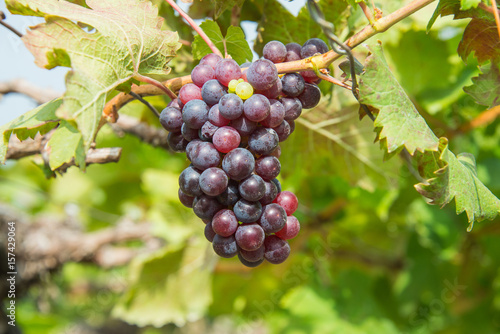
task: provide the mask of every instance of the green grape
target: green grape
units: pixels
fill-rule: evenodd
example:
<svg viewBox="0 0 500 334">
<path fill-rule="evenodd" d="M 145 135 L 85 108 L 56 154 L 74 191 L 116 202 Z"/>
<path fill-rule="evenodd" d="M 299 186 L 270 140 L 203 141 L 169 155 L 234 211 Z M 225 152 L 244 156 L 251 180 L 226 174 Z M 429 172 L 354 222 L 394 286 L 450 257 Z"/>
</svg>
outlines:
<svg viewBox="0 0 500 334">
<path fill-rule="evenodd" d="M 239 82 L 239 81 L 234 79 L 230 81 L 228 85 L 228 92 L 230 93 L 234 93 Z"/>
<path fill-rule="evenodd" d="M 249 83 L 245 82 L 242 82 L 238 84 L 236 88 L 236 93 L 241 99 L 245 100 L 249 98 L 253 95 L 253 88 Z"/>
<path fill-rule="evenodd" d="M 245 79 L 242 78 L 238 79 L 238 83 L 244 82 L 244 80 Z"/>
</svg>

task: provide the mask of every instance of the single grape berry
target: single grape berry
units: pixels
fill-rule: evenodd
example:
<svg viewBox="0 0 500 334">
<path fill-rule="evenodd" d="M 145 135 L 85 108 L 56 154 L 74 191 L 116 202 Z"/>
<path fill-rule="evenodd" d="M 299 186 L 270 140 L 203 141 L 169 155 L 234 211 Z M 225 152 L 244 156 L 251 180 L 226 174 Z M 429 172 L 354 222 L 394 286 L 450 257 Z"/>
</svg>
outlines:
<svg viewBox="0 0 500 334">
<path fill-rule="evenodd" d="M 292 61 L 300 60 L 301 58 L 300 53 L 302 48 L 300 44 L 296 43 L 289 43 L 285 45 L 287 52 L 285 61 L 287 62 Z"/>
<path fill-rule="evenodd" d="M 192 78 L 194 84 L 201 88 L 206 82 L 210 80 L 215 79 L 215 70 L 209 65 L 202 65 L 204 64 L 195 66 L 191 73 L 191 80 Z"/>
<path fill-rule="evenodd" d="M 218 108 L 218 104 L 214 104 L 210 109 L 208 116 L 208 120 L 213 124 L 219 127 L 222 127 L 228 125 L 231 121 L 223 117 L 220 113 Z"/>
<path fill-rule="evenodd" d="M 249 201 L 257 201 L 261 199 L 264 195 L 266 189 L 264 181 L 260 176 L 256 175 L 251 175 L 239 183 L 239 192 L 242 198 Z"/>
<path fill-rule="evenodd" d="M 245 250 L 241 248 L 240 247 L 239 253 L 241 257 L 247 261 L 252 263 L 257 262 L 263 259 L 265 250 L 263 243 L 260 247 L 255 250 L 251 251 Z"/>
<path fill-rule="evenodd" d="M 266 59 L 261 59 L 256 61 L 251 64 L 246 72 L 246 76 L 249 83 L 257 90 L 264 90 L 269 89 L 278 78 L 278 72 L 275 65 L 270 61 Z"/>
<path fill-rule="evenodd" d="M 172 100 L 167 104 L 167 107 L 171 107 L 176 108 L 180 110 L 182 110 L 183 105 L 179 98 L 176 98 Z"/>
<path fill-rule="evenodd" d="M 275 99 L 279 97 L 281 95 L 282 91 L 282 81 L 278 78 L 272 85 L 271 87 L 265 90 L 258 90 L 254 91 L 258 94 L 260 94 L 270 99 Z"/>
<path fill-rule="evenodd" d="M 276 236 L 280 237 L 282 239 L 286 240 L 294 238 L 297 236 L 300 230 L 300 224 L 298 220 L 295 216 L 287 216 L 287 221 L 285 225 L 280 231 L 276 232 Z"/>
<path fill-rule="evenodd" d="M 301 58 L 305 58 L 310 57 L 316 54 L 316 53 L 320 53 L 320 54 L 328 52 L 328 47 L 324 41 L 318 38 L 312 38 L 310 39 L 304 43 L 301 49 Z"/>
<path fill-rule="evenodd" d="M 252 86 L 247 82 L 241 82 L 236 86 L 235 93 L 243 100 L 245 100 L 251 97 L 252 96 L 254 91 Z"/>
<path fill-rule="evenodd" d="M 231 179 L 239 181 L 244 179 L 250 175 L 254 169 L 255 165 L 255 161 L 254 157 L 252 153 L 246 149 L 242 148 L 235 148 L 235 149 L 226 154 L 222 162 L 222 167 L 223 169 Z"/>
<path fill-rule="evenodd" d="M 232 120 L 236 119 L 242 115 L 243 111 L 243 102 L 241 98 L 235 94 L 231 93 L 228 93 L 221 98 L 219 102 L 219 112 L 223 117 L 227 119 Z"/>
<path fill-rule="evenodd" d="M 238 258 L 243 265 L 247 267 L 253 268 L 259 266 L 264 260 L 264 258 L 259 259 L 259 260 L 252 262 L 249 261 L 244 258 L 243 257 L 241 254 L 241 250 L 238 254 Z"/>
<path fill-rule="evenodd" d="M 216 196 L 222 194 L 226 189 L 228 185 L 228 178 L 226 174 L 222 169 L 215 167 L 211 167 L 202 172 L 199 179 L 200 187 L 202 191 L 206 194 L 210 196 Z"/>
<path fill-rule="evenodd" d="M 305 87 L 305 83 L 304 78 L 300 75 L 296 73 L 289 73 L 284 75 L 281 79 L 282 83 L 282 92 L 286 95 L 290 97 L 295 97 L 301 94 L 303 91 Z"/>
<path fill-rule="evenodd" d="M 199 138 L 199 133 L 198 129 L 193 129 L 186 125 L 188 124 L 184 123 L 183 122 L 181 129 L 181 133 L 184 138 L 189 142 L 190 142 Z"/>
<path fill-rule="evenodd" d="M 201 92 L 202 99 L 210 106 L 212 106 L 218 103 L 219 103 L 220 99 L 226 94 L 226 90 L 225 87 L 220 84 L 218 80 L 215 79 L 207 81 L 202 87 Z"/>
<path fill-rule="evenodd" d="M 319 102 L 321 98 L 321 92 L 319 88 L 315 85 L 307 83 L 306 82 L 304 92 L 298 96 L 303 108 L 308 109 L 312 108 L 318 105 Z"/>
<path fill-rule="evenodd" d="M 280 63 L 285 61 L 287 53 L 287 50 L 284 44 L 278 41 L 270 41 L 264 46 L 263 51 L 263 57 L 273 62 L 274 63 Z"/>
<path fill-rule="evenodd" d="M 238 187 L 238 182 L 233 180 L 230 180 L 226 189 L 224 192 L 217 196 L 217 200 L 222 204 L 226 206 L 232 206 L 240 199 Z"/>
<path fill-rule="evenodd" d="M 199 138 L 204 141 L 211 141 L 214 134 L 219 128 L 211 123 L 212 122 L 207 121 L 207 123 L 206 121 L 200 130 L 199 128 Z"/>
<path fill-rule="evenodd" d="M 274 233 L 279 231 L 285 226 L 287 219 L 287 214 L 284 208 L 279 205 L 275 203 L 270 204 L 266 205 L 262 208 L 262 214 L 259 221 L 260 226 L 262 227 L 266 234 Z"/>
<path fill-rule="evenodd" d="M 197 147 L 190 155 L 192 164 L 197 168 L 202 171 L 208 168 L 213 167 L 217 167 L 221 160 L 220 154 L 212 143 L 208 142 L 200 142 Z"/>
<path fill-rule="evenodd" d="M 192 100 L 187 102 L 183 109 L 182 116 L 183 122 L 189 127 L 193 129 L 200 129 L 203 125 L 208 119 L 208 115 L 209 109 L 208 105 L 202 100 Z"/>
<path fill-rule="evenodd" d="M 237 63 L 232 59 L 223 59 L 216 65 L 215 70 L 215 75 L 218 81 L 223 85 L 227 87 L 230 81 L 234 79 L 239 79 L 242 75 L 241 69 Z"/>
<path fill-rule="evenodd" d="M 264 256 L 267 261 L 273 264 L 279 264 L 285 261 L 288 257 L 290 253 L 290 247 L 287 241 L 283 240 L 278 237 L 274 235 L 269 235 L 271 236 L 267 236 L 264 242 L 265 250 Z"/>
<path fill-rule="evenodd" d="M 247 118 L 243 115 L 241 116 L 235 120 L 231 121 L 231 125 L 240 135 L 240 136 L 244 137 L 248 136 L 254 132 L 258 125 L 257 122 L 252 121 Z"/>
<path fill-rule="evenodd" d="M 211 67 L 215 70 L 216 66 L 222 59 L 223 58 L 218 55 L 213 53 L 205 55 L 202 59 L 201 59 L 199 64 L 202 65 L 208 65 Z"/>
<path fill-rule="evenodd" d="M 239 146 L 241 141 L 241 137 L 239 133 L 232 127 L 224 126 L 216 130 L 212 138 L 212 141 L 217 150 L 222 153 L 227 153 Z"/>
<path fill-rule="evenodd" d="M 278 127 L 273 128 L 276 132 L 278 136 L 279 140 L 279 142 L 282 142 L 286 140 L 290 134 L 290 127 L 288 122 L 284 120 Z"/>
<path fill-rule="evenodd" d="M 210 223 L 208 223 L 205 225 L 204 234 L 206 238 L 209 242 L 213 242 L 214 238 L 216 234 L 212 227 L 212 224 Z"/>
<path fill-rule="evenodd" d="M 252 223 L 258 221 L 262 213 L 262 205 L 258 202 L 251 202 L 244 199 L 241 199 L 234 205 L 233 210 L 238 220 L 244 223 Z"/>
<path fill-rule="evenodd" d="M 277 100 L 273 99 L 271 99 L 270 101 L 269 99 L 270 105 L 270 109 L 269 116 L 261 122 L 262 125 L 269 128 L 273 128 L 280 125 L 283 121 L 285 116 L 285 108 L 281 102 Z"/>
<path fill-rule="evenodd" d="M 193 139 L 195 140 L 190 141 L 187 146 L 186 149 L 186 154 L 187 158 L 191 161 L 192 158 L 191 157 L 192 153 L 196 151 L 198 148 L 198 146 L 202 141 L 198 139 Z"/>
<path fill-rule="evenodd" d="M 255 172 L 265 180 L 269 181 L 275 178 L 279 175 L 281 169 L 281 165 L 279 159 L 273 156 L 262 156 L 256 160 L 255 165 Z"/>
<path fill-rule="evenodd" d="M 259 122 L 265 120 L 269 115 L 271 106 L 269 100 L 264 96 L 260 94 L 256 94 L 248 98 L 244 103 L 243 108 L 245 117 L 250 120 L 254 122 Z"/>
<path fill-rule="evenodd" d="M 279 180 L 275 178 L 276 179 L 271 180 L 271 182 L 272 182 L 276 185 L 278 192 L 278 194 L 282 192 L 282 188 Z"/>
<path fill-rule="evenodd" d="M 224 258 L 229 258 L 233 257 L 238 253 L 238 249 L 235 238 L 232 235 L 228 237 L 223 237 L 217 234 L 216 234 L 214 238 L 213 239 L 213 243 L 212 243 L 214 251 L 216 254 Z"/>
<path fill-rule="evenodd" d="M 257 224 L 253 223 L 254 224 L 245 224 L 238 226 L 235 234 L 235 238 L 238 246 L 242 249 L 248 251 L 254 251 L 258 249 L 263 245 L 265 237 L 265 233 L 261 226 Z"/>
<path fill-rule="evenodd" d="M 178 191 L 178 197 L 180 201 L 185 207 L 192 208 L 194 199 L 194 197 L 186 194 L 179 188 Z"/>
<path fill-rule="evenodd" d="M 171 150 L 175 152 L 184 152 L 188 143 L 188 141 L 184 138 L 180 132 L 178 133 L 170 132 L 167 137 L 167 142 Z"/>
<path fill-rule="evenodd" d="M 276 185 L 273 182 L 269 182 L 265 181 L 265 191 L 264 196 L 258 201 L 260 202 L 262 206 L 264 206 L 268 204 L 271 204 L 277 196 L 278 192 Z"/>
<path fill-rule="evenodd" d="M 302 104 L 298 98 L 282 98 L 281 101 L 282 105 L 283 105 L 285 110 L 285 114 L 284 119 L 287 121 L 291 121 L 296 119 L 301 115 L 302 111 Z"/>
<path fill-rule="evenodd" d="M 232 210 L 224 209 L 216 213 L 213 218 L 211 223 L 214 231 L 217 234 L 224 237 L 228 237 L 234 234 L 237 230 L 239 225 L 236 217 Z"/>
<path fill-rule="evenodd" d="M 179 186 L 183 193 L 190 196 L 198 196 L 203 193 L 199 185 L 199 179 L 202 172 L 191 166 L 183 170 L 179 177 Z"/>
<path fill-rule="evenodd" d="M 194 100 L 200 100 L 202 99 L 201 90 L 197 85 L 190 83 L 185 85 L 180 89 L 179 94 L 179 98 L 184 105 L 188 103 L 189 101 Z"/>
<path fill-rule="evenodd" d="M 278 145 L 279 139 L 278 135 L 275 130 L 261 127 L 255 130 L 249 137 L 248 145 L 250 150 L 258 154 L 266 155 L 272 152 Z"/>
<path fill-rule="evenodd" d="M 159 120 L 161 124 L 167 131 L 172 132 L 181 132 L 181 128 L 183 123 L 181 110 L 173 107 L 165 107 L 160 114 Z"/>
<path fill-rule="evenodd" d="M 193 204 L 193 211 L 199 218 L 204 219 L 211 220 L 216 213 L 224 208 L 222 204 L 221 204 L 213 197 L 208 196 L 204 194 L 199 196 L 195 197 Z"/>
<path fill-rule="evenodd" d="M 289 216 L 293 214 L 296 210 L 298 206 L 298 200 L 296 196 L 292 192 L 288 191 L 283 191 L 278 194 L 278 195 L 274 202 L 278 204 L 285 209 L 287 216 Z"/>
</svg>

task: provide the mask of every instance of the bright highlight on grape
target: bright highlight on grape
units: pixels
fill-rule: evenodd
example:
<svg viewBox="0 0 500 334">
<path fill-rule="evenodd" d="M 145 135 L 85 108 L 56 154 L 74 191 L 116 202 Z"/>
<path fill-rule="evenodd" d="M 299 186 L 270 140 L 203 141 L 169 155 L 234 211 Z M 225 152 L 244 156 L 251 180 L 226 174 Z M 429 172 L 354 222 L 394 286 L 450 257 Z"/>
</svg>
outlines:
<svg viewBox="0 0 500 334">
<path fill-rule="evenodd" d="M 286 74 L 279 76 L 274 63 L 292 61 L 327 51 L 326 44 L 319 39 L 310 39 L 302 46 L 295 43 L 284 45 L 278 41 L 269 42 L 263 49 L 264 58 L 249 65 L 244 76 L 238 64 L 233 59 L 223 59 L 214 54 L 207 54 L 191 72 L 192 83 L 182 87 L 178 98 L 169 103 L 160 116 L 160 124 L 169 131 L 168 142 L 174 152 L 184 152 L 191 163 L 180 175 L 178 197 L 183 205 L 193 209 L 194 213 L 205 222 L 205 236 L 212 244 L 214 252 L 225 259 L 237 256 L 242 264 L 249 267 L 255 267 L 266 261 L 273 264 L 283 263 L 290 255 L 290 246 L 287 240 L 294 238 L 300 232 L 300 222 L 293 215 L 298 206 L 298 199 L 291 191 L 283 191 L 277 178 L 281 170 L 279 143 L 286 140 L 296 127 L 294 122 L 301 114 L 303 108 L 314 108 L 319 102 L 322 94 L 316 85 L 320 80 L 313 71 Z"/>
</svg>

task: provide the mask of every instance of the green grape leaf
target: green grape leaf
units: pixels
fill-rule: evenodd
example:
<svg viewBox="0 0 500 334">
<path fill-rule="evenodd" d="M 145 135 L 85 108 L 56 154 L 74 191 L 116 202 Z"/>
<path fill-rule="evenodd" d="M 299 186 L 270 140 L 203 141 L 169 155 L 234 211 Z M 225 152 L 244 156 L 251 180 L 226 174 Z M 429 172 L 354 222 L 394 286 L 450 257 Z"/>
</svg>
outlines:
<svg viewBox="0 0 500 334">
<path fill-rule="evenodd" d="M 461 5 L 461 10 L 467 10 L 472 8 L 476 8 L 481 1 L 482 0 L 462 0 L 460 1 Z"/>
<path fill-rule="evenodd" d="M 465 87 L 464 91 L 474 98 L 478 104 L 484 105 L 490 108 L 495 106 L 500 105 L 500 69 L 498 65 L 494 64 L 488 64 L 481 67 L 481 74 L 477 77 L 472 78 L 473 85 Z"/>
<path fill-rule="evenodd" d="M 230 26 L 225 37 L 223 36 L 220 28 L 217 23 L 211 20 L 205 20 L 200 26 L 205 33 L 220 51 L 223 55 L 225 46 L 228 54 L 237 62 L 241 64 L 248 60 L 248 61 L 252 61 L 253 55 L 243 32 L 240 27 Z M 206 42 L 197 34 L 192 45 L 192 51 L 194 59 L 200 59 L 207 54 L 212 53 L 212 51 Z"/>
<path fill-rule="evenodd" d="M 212 0 L 215 9 L 214 16 L 215 19 L 219 18 L 219 17 L 225 10 L 230 9 L 236 6 L 241 8 L 245 0 Z"/>
<path fill-rule="evenodd" d="M 465 29 L 463 37 L 458 48 L 458 53 L 465 63 L 471 53 L 474 52 L 475 56 L 481 65 L 489 60 L 495 61 L 500 60 L 500 39 L 498 33 L 496 24 L 494 20 L 478 19 L 472 19 Z"/>
<path fill-rule="evenodd" d="M 488 13 L 483 10 L 472 7 L 466 10 L 461 9 L 461 4 L 460 0 L 440 0 L 427 26 L 427 31 L 429 31 L 436 20 L 440 16 L 454 15 L 454 19 L 472 18 L 485 19 L 491 19 L 491 17 Z"/>
<path fill-rule="evenodd" d="M 117 304 L 113 310 L 113 315 L 129 323 L 141 326 L 151 325 L 160 327 L 168 323 L 173 323 L 181 327 L 188 321 L 194 321 L 200 319 L 205 313 L 208 306 L 212 301 L 212 290 L 211 286 L 212 272 L 216 259 L 210 246 L 201 236 L 195 239 L 191 240 L 189 245 L 171 246 L 145 258 L 138 258 L 130 265 L 131 277 L 131 283 L 128 290 Z"/>
<path fill-rule="evenodd" d="M 420 115 L 411 101 L 389 68 L 387 63 L 384 57 L 381 45 L 377 44 L 368 48 L 372 54 L 366 60 L 365 67 L 365 71 L 360 78 L 360 102 L 374 107 L 378 109 L 374 125 L 378 133 L 378 138 L 387 149 L 388 154 L 396 152 L 405 147 L 412 156 L 417 150 L 422 152 L 426 150 L 437 150 L 438 143 L 438 139 L 427 125 L 425 121 Z"/>
<path fill-rule="evenodd" d="M 439 141 L 439 151 L 426 154 L 419 157 L 419 162 L 420 170 L 427 182 L 415 185 L 416 190 L 425 197 L 430 199 L 430 204 L 438 205 L 442 207 L 455 199 L 456 209 L 457 214 L 466 212 L 470 223 L 469 230 L 472 228 L 474 222 L 486 219 L 493 220 L 500 212 L 500 200 L 492 194 L 490 190 L 478 179 L 474 155 L 463 153 L 456 156 L 448 149 L 448 140 L 442 137 Z"/>
<path fill-rule="evenodd" d="M 2 140 L 0 143 L 0 164 L 5 162 L 9 141 L 12 134 L 15 134 L 20 140 L 24 140 L 28 138 L 34 138 L 37 133 L 44 134 L 54 128 L 57 124 L 56 110 L 61 106 L 62 100 L 59 98 L 48 102 L 24 114 L 12 121 L 0 127 L 0 133 L 2 136 Z"/>
<path fill-rule="evenodd" d="M 40 16 L 45 17 L 46 22 L 33 27 L 23 38 L 24 43 L 35 57 L 35 63 L 40 67 L 50 69 L 60 65 L 73 68 L 66 77 L 66 89 L 62 104 L 56 113 L 58 117 L 75 122 L 82 135 L 85 153 L 93 141 L 98 129 L 102 112 L 108 93 L 118 87 L 125 88 L 130 85 L 133 78 L 140 75 L 159 80 L 164 79 L 171 69 L 166 65 L 175 55 L 180 46 L 177 33 L 160 30 L 164 19 L 158 17 L 158 9 L 148 1 L 134 0 L 115 0 L 105 1 L 87 0 L 88 9 L 65 1 L 49 0 L 6 0 L 7 5 L 10 11 L 15 14 Z M 89 32 L 81 26 L 96 28 Z"/>
<path fill-rule="evenodd" d="M 306 6 L 301 9 L 297 17 L 295 17 L 284 7 L 277 0 L 268 0 L 265 4 L 265 9 L 258 27 L 258 35 L 254 49 L 260 54 L 265 44 L 273 40 L 278 40 L 285 44 L 293 42 L 302 44 L 311 38 L 322 38 L 327 41 L 319 25 L 311 19 Z M 318 2 L 324 14 L 326 20 L 334 24 L 336 33 L 343 30 L 347 23 L 346 17 L 348 17 L 349 5 L 343 0 L 322 0 Z"/>
<path fill-rule="evenodd" d="M 366 59 L 365 71 L 360 78 L 360 102 L 367 104 L 378 109 L 373 111 L 376 117 L 374 125 L 383 146 L 389 154 L 395 152 L 404 147 L 417 159 L 419 173 L 427 181 L 416 185 L 416 189 L 432 203 L 443 206 L 455 199 L 457 214 L 466 211 L 470 224 L 470 228 L 475 221 L 494 218 L 500 210 L 500 202 L 481 182 L 477 177 L 474 157 L 469 154 L 462 154 L 457 157 L 448 149 L 448 140 L 444 138 L 438 139 L 427 125 L 391 72 L 384 58 L 380 43 L 368 47 L 371 53 Z"/>
<path fill-rule="evenodd" d="M 82 135 L 75 126 L 73 126 L 69 121 L 62 120 L 60 125 L 55 131 L 48 142 L 49 161 L 49 165 L 52 171 L 66 163 L 70 163 L 74 157 L 76 165 L 81 166 L 85 166 L 85 152 Z"/>
</svg>

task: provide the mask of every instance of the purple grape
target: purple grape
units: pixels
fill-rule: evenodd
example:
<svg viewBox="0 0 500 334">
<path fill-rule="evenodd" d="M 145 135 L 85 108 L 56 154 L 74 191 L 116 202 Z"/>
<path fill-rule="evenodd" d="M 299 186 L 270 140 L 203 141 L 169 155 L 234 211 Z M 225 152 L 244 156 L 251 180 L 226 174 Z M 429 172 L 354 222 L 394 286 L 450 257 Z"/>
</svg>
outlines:
<svg viewBox="0 0 500 334">
<path fill-rule="evenodd" d="M 282 91 L 282 83 L 280 79 L 278 78 L 273 84 L 271 87 L 265 90 L 256 90 L 255 92 L 256 94 L 260 94 L 268 98 L 269 99 L 275 99 L 279 97 L 281 95 Z"/>
<path fill-rule="evenodd" d="M 302 76 L 296 73 L 289 73 L 284 75 L 281 79 L 282 85 L 282 92 L 286 95 L 290 97 L 295 97 L 301 94 L 303 91 L 305 87 L 305 82 Z"/>
<path fill-rule="evenodd" d="M 206 82 L 203 86 L 201 90 L 201 94 L 203 101 L 204 101 L 210 106 L 212 106 L 218 103 L 221 98 L 227 93 L 226 88 L 219 83 L 220 82 L 215 79 Z"/>
<path fill-rule="evenodd" d="M 274 202 L 280 205 L 285 211 L 288 216 L 292 215 L 297 209 L 298 207 L 298 200 L 295 194 L 289 191 L 283 191 L 278 194 L 278 195 Z"/>
<path fill-rule="evenodd" d="M 191 154 L 198 148 L 198 144 L 201 143 L 202 143 L 202 141 L 198 139 L 193 139 L 195 140 L 190 141 L 187 146 L 186 149 L 186 154 L 187 158 L 191 161 Z"/>
<path fill-rule="evenodd" d="M 280 63 L 285 61 L 287 53 L 287 50 L 284 44 L 278 41 L 270 41 L 264 46 L 263 51 L 263 57 L 273 62 L 274 63 Z"/>
<path fill-rule="evenodd" d="M 200 129 L 203 125 L 208 119 L 208 115 L 209 109 L 208 105 L 202 100 L 192 100 L 188 102 L 183 108 L 182 117 L 185 124 L 189 127 L 193 129 Z"/>
<path fill-rule="evenodd" d="M 278 127 L 273 128 L 276 132 L 278 136 L 279 140 L 279 142 L 282 142 L 286 140 L 290 134 L 290 126 L 287 121 L 284 120 Z"/>
<path fill-rule="evenodd" d="M 292 61 L 300 60 L 301 58 L 300 54 L 302 46 L 297 43 L 289 43 L 285 45 L 287 52 L 285 61 L 287 62 Z"/>
<path fill-rule="evenodd" d="M 215 79 L 215 70 L 209 65 L 202 65 L 204 64 L 195 66 L 191 73 L 191 78 L 194 84 L 201 88 L 206 82 L 210 80 Z"/>
<path fill-rule="evenodd" d="M 230 180 L 226 189 L 223 193 L 217 196 L 217 200 L 222 204 L 226 206 L 233 206 L 240 198 L 238 188 L 238 184 L 235 180 Z"/>
<path fill-rule="evenodd" d="M 179 186 L 182 192 L 190 196 L 199 196 L 203 194 L 199 184 L 199 179 L 202 172 L 191 166 L 183 170 L 179 177 Z"/>
<path fill-rule="evenodd" d="M 242 198 L 249 201 L 257 201 L 261 199 L 264 195 L 266 189 L 264 181 L 260 176 L 256 175 L 251 175 L 242 181 L 239 185 L 239 192 Z"/>
<path fill-rule="evenodd" d="M 206 142 L 200 142 L 197 146 L 191 153 L 191 161 L 194 166 L 200 170 L 204 170 L 211 167 L 217 167 L 221 160 L 220 154 L 212 143 Z"/>
<path fill-rule="evenodd" d="M 252 63 L 246 72 L 246 76 L 249 83 L 257 90 L 266 90 L 272 87 L 272 86 L 278 78 L 278 73 L 275 65 L 270 61 L 266 59 L 261 59 Z"/>
<path fill-rule="evenodd" d="M 258 94 L 254 94 L 244 102 L 243 108 L 245 117 L 249 120 L 255 122 L 259 122 L 267 118 L 270 112 L 270 104 L 269 100 L 265 96 Z"/>
<path fill-rule="evenodd" d="M 306 83 L 305 88 L 302 94 L 297 97 L 300 101 L 304 109 L 309 109 L 314 107 L 317 106 L 320 101 L 321 97 L 321 93 L 320 89 L 316 86 L 311 84 Z"/>
<path fill-rule="evenodd" d="M 222 168 L 231 179 L 239 181 L 251 175 L 255 165 L 255 161 L 254 157 L 252 153 L 246 149 L 242 148 L 237 148 L 227 153 L 223 159 L 222 164 Z"/>
<path fill-rule="evenodd" d="M 199 133 L 198 129 L 193 129 L 186 125 L 188 124 L 184 123 L 183 122 L 181 129 L 181 133 L 184 138 L 188 141 L 190 142 L 194 140 L 199 138 Z"/>
<path fill-rule="evenodd" d="M 279 159 L 273 156 L 262 156 L 256 160 L 255 165 L 255 173 L 262 177 L 264 180 L 269 181 L 275 178 L 279 175 L 281 169 L 281 165 Z"/>
<path fill-rule="evenodd" d="M 295 121 L 293 120 L 287 120 L 288 124 L 289 122 L 290 130 L 290 134 L 292 134 L 295 130 Z"/>
<path fill-rule="evenodd" d="M 231 121 L 223 117 L 220 113 L 218 108 L 218 104 L 214 104 L 211 108 L 208 115 L 208 120 L 213 124 L 219 127 L 222 127 L 228 125 Z"/>
<path fill-rule="evenodd" d="M 322 80 L 318 77 L 314 71 L 302 71 L 298 73 L 304 78 L 305 82 L 316 85 L 320 83 Z"/>
<path fill-rule="evenodd" d="M 206 194 L 210 196 L 216 196 L 222 194 L 226 189 L 228 185 L 228 177 L 222 169 L 215 167 L 211 167 L 202 172 L 199 179 L 200 187 L 202 191 Z"/>
<path fill-rule="evenodd" d="M 272 182 L 269 182 L 265 181 L 265 192 L 264 196 L 258 201 L 263 205 L 271 204 L 277 196 L 278 192 L 276 185 Z"/>
<path fill-rule="evenodd" d="M 255 130 L 249 137 L 248 145 L 250 150 L 258 154 L 266 155 L 272 152 L 278 145 L 279 139 L 278 135 L 275 130 L 268 128 L 264 128 L 262 127 Z"/>
<path fill-rule="evenodd" d="M 199 138 L 204 141 L 210 141 L 212 138 L 214 134 L 219 128 L 218 126 L 212 124 L 212 123 L 208 121 L 206 122 L 205 122 L 201 129 L 199 131 Z"/>
<path fill-rule="evenodd" d="M 287 221 L 285 225 L 280 231 L 276 232 L 276 236 L 280 237 L 282 239 L 286 240 L 294 238 L 297 236 L 300 230 L 300 224 L 298 220 L 295 216 L 287 216 Z"/>
<path fill-rule="evenodd" d="M 171 107 L 167 107 L 160 112 L 160 116 L 159 120 L 161 124 L 167 131 L 172 132 L 180 132 L 183 122 L 182 118 L 182 114 L 180 110 L 176 108 Z"/>
<path fill-rule="evenodd" d="M 260 226 L 261 226 L 266 234 L 274 233 L 280 231 L 284 226 L 286 224 L 287 216 L 285 209 L 276 203 L 272 203 L 267 205 L 263 206 L 262 210 L 262 214 L 259 221 Z"/>
<path fill-rule="evenodd" d="M 178 189 L 178 197 L 180 201 L 185 207 L 192 208 L 194 199 L 194 197 L 186 194 L 180 189 Z"/>
<path fill-rule="evenodd" d="M 284 119 L 285 115 L 285 108 L 282 103 L 281 104 L 278 100 L 272 99 L 270 101 L 269 99 L 270 105 L 270 111 L 269 115 L 265 120 L 261 121 L 261 124 L 266 127 L 271 128 L 275 127 L 281 124 Z"/>
<path fill-rule="evenodd" d="M 251 202 L 244 199 L 241 199 L 234 205 L 233 210 L 239 221 L 243 223 L 252 223 L 258 221 L 262 213 L 262 205 L 258 202 Z"/>
<path fill-rule="evenodd" d="M 324 41 L 318 38 L 311 38 L 302 45 L 300 56 L 301 54 L 301 58 L 305 58 L 310 57 L 318 53 L 322 54 L 328 52 L 328 47 Z"/>
<path fill-rule="evenodd" d="M 241 252 L 241 250 L 238 254 L 238 258 L 243 265 L 247 267 L 253 268 L 259 266 L 264 260 L 264 258 L 262 258 L 256 261 L 252 262 L 248 261 L 242 257 Z"/>
<path fill-rule="evenodd" d="M 216 234 L 214 238 L 213 239 L 213 244 L 212 242 L 213 248 L 215 253 L 221 257 L 226 258 L 230 258 L 235 256 L 238 252 L 238 248 L 234 236 L 224 237 L 221 236 Z"/>
<path fill-rule="evenodd" d="M 261 226 L 257 224 L 253 223 L 254 224 L 245 224 L 238 226 L 235 235 L 236 242 L 239 247 L 244 250 L 249 251 L 254 251 L 258 249 L 263 245 L 265 237 L 265 233 Z"/>
<path fill-rule="evenodd" d="M 193 204 L 193 211 L 199 218 L 204 219 L 211 220 L 216 213 L 224 208 L 222 204 L 221 204 L 213 197 L 208 196 L 204 194 L 199 196 L 195 197 Z"/>
<path fill-rule="evenodd" d="M 172 151 L 177 152 L 184 152 L 188 143 L 188 142 L 182 135 L 182 133 L 178 132 L 179 133 L 170 132 L 167 137 L 167 141 L 169 146 Z"/>
<path fill-rule="evenodd" d="M 194 84 L 190 83 L 189 83 L 181 87 L 181 88 L 178 95 L 181 102 L 185 105 L 190 101 L 193 100 L 201 100 L 202 98 L 201 91 L 199 87 Z"/>
<path fill-rule="evenodd" d="M 209 242 L 213 242 L 214 238 L 216 234 L 212 227 L 212 224 L 210 223 L 208 223 L 205 225 L 204 234 L 206 238 Z"/>
<path fill-rule="evenodd" d="M 271 180 L 271 182 L 272 182 L 276 185 L 278 192 L 278 194 L 282 192 L 282 189 L 281 184 L 279 180 L 275 178 L 276 179 Z"/>
<path fill-rule="evenodd" d="M 211 222 L 214 232 L 223 237 L 228 237 L 234 234 L 237 230 L 239 225 L 236 217 L 233 211 L 226 209 L 222 209 L 215 214 Z"/>
<path fill-rule="evenodd" d="M 222 59 L 223 58 L 214 53 L 213 53 L 205 55 L 202 59 L 201 59 L 199 64 L 202 65 L 208 65 L 214 69 L 215 71 L 216 66 Z"/>
<path fill-rule="evenodd" d="M 227 119 L 232 120 L 236 119 L 242 115 L 243 111 L 243 101 L 240 97 L 232 93 L 230 93 L 225 95 L 220 99 L 219 104 L 219 112 L 223 117 Z"/>
<path fill-rule="evenodd" d="M 265 250 L 264 256 L 267 261 L 273 264 L 279 264 L 285 261 L 288 257 L 290 253 L 290 247 L 287 241 L 283 240 L 278 237 L 274 235 L 269 235 L 271 236 L 267 236 L 264 242 Z"/>
<path fill-rule="evenodd" d="M 276 149 L 272 151 L 272 152 L 268 155 L 273 156 L 279 159 L 279 158 L 281 155 L 281 147 L 278 145 Z"/>
<path fill-rule="evenodd" d="M 245 137 L 250 135 L 257 127 L 258 126 L 256 122 L 251 121 L 248 119 L 243 115 L 242 116 L 231 122 L 231 126 L 239 133 L 241 137 Z"/>
<path fill-rule="evenodd" d="M 284 119 L 288 121 L 291 121 L 296 119 L 301 115 L 302 111 L 302 104 L 298 98 L 282 98 L 281 101 L 282 105 L 283 105 L 285 110 L 285 114 Z"/>
<path fill-rule="evenodd" d="M 230 81 L 234 79 L 237 80 L 242 77 L 241 69 L 237 63 L 237 62 L 232 59 L 223 59 L 216 65 L 215 70 L 215 74 L 218 81 L 223 85 L 227 87 Z"/>
<path fill-rule="evenodd" d="M 248 251 L 241 248 L 239 249 L 239 253 L 241 257 L 247 261 L 252 263 L 257 262 L 263 259 L 265 250 L 263 243 L 260 247 L 255 250 L 251 251 Z"/>
<path fill-rule="evenodd" d="M 218 129 L 213 136 L 212 140 L 214 145 L 220 153 L 227 153 L 234 149 L 238 147 L 241 141 L 241 137 L 239 133 L 233 127 L 225 126 Z"/>
<path fill-rule="evenodd" d="M 168 103 L 167 107 L 172 107 L 177 109 L 182 110 L 183 105 L 179 98 L 175 98 Z"/>
</svg>

